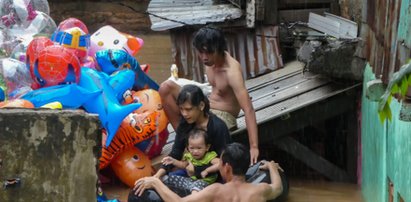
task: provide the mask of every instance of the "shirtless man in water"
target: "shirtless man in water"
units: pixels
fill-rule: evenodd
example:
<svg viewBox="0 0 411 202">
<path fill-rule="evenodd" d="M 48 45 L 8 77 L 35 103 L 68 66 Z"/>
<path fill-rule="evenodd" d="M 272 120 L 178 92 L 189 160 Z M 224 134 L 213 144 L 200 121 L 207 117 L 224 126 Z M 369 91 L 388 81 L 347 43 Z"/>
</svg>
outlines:
<svg viewBox="0 0 411 202">
<path fill-rule="evenodd" d="M 280 195 L 283 191 L 281 179 L 278 170 L 282 170 L 277 163 L 264 161 L 262 166 L 259 168 L 269 170 L 271 182 L 271 184 L 264 183 L 254 184 L 247 183 L 245 180 L 245 174 L 249 166 L 248 162 L 244 159 L 250 159 L 250 157 L 245 146 L 238 143 L 234 143 L 227 145 L 220 158 L 219 169 L 221 175 L 227 183 L 223 184 L 219 183 L 215 183 L 208 186 L 205 189 L 182 198 L 173 192 L 156 177 L 147 177 L 137 180 L 134 188 L 135 194 L 140 196 L 147 189 L 152 189 L 154 188 L 164 201 L 181 202 L 179 201 L 208 202 L 221 202 L 219 201 L 227 202 L 231 201 L 240 202 L 264 202 L 268 200 L 274 199 Z"/>
<path fill-rule="evenodd" d="M 258 134 L 255 111 L 253 107 L 247 90 L 245 86 L 241 65 L 226 51 L 226 46 L 225 39 L 221 30 L 215 28 L 205 27 L 196 32 L 193 43 L 199 58 L 205 66 L 205 70 L 208 80 L 212 87 L 211 93 L 209 96 L 211 112 L 215 114 L 225 122 L 230 130 L 235 129 L 237 125 L 236 120 L 241 108 L 244 112 L 247 130 L 249 139 L 251 160 L 251 164 L 256 163 L 259 155 L 258 142 Z M 181 87 L 172 81 L 168 80 L 161 84 L 159 91 L 162 101 L 164 109 L 170 122 L 175 130 L 179 124 L 180 116 L 179 109 L 176 103 L 177 96 Z"/>
</svg>

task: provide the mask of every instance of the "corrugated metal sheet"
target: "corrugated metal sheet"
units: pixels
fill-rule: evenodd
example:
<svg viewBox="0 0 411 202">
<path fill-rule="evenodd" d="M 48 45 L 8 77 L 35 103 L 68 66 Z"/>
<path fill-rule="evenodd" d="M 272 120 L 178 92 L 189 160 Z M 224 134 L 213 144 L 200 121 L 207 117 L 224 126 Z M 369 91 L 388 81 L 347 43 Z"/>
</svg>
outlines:
<svg viewBox="0 0 411 202">
<path fill-rule="evenodd" d="M 257 26 L 255 29 L 235 28 L 224 29 L 228 51 L 232 56 L 238 60 L 243 68 L 243 74 L 244 78 L 252 78 L 257 76 L 283 67 L 283 63 L 279 49 L 278 26 Z M 179 68 L 179 76 L 200 81 L 204 81 L 204 69 L 195 52 L 195 49 L 192 45 L 192 37 L 195 30 L 187 28 L 171 29 L 171 38 L 173 46 L 173 55 L 175 62 Z"/>
<path fill-rule="evenodd" d="M 367 44 L 364 51 L 365 56 L 370 63 L 377 77 L 382 77 L 381 79 L 387 84 L 391 74 L 398 70 L 402 62 L 397 61 L 397 56 L 398 44 L 397 35 L 401 5 L 402 1 L 400 0 L 368 0 L 363 4 L 367 6 L 364 10 L 367 24 L 363 26 L 362 34 L 362 38 L 364 38 Z"/>
<path fill-rule="evenodd" d="M 240 18 L 243 14 L 242 10 L 229 3 L 221 3 L 217 4 L 212 0 L 151 0 L 147 10 L 150 15 L 150 19 L 152 24 L 151 29 L 155 31 L 161 31 L 184 26 L 185 25 L 198 25 L 215 22 L 223 22 L 227 20 L 232 20 Z"/>
</svg>

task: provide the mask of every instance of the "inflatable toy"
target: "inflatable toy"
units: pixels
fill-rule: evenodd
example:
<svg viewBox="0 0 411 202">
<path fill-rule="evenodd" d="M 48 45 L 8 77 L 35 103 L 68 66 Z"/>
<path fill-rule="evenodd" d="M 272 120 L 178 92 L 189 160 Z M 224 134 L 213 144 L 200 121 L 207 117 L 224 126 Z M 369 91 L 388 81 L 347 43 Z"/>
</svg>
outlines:
<svg viewBox="0 0 411 202">
<path fill-rule="evenodd" d="M 269 176 L 269 171 L 265 170 L 259 170 L 260 162 L 253 165 L 247 170 L 246 179 L 247 182 L 252 184 L 265 183 L 271 183 L 270 174 Z M 128 202 L 132 202 L 155 201 L 163 201 L 159 195 L 156 191 L 152 189 L 147 189 L 149 190 L 145 190 L 141 196 L 135 195 L 135 190 L 130 190 L 128 197 Z M 289 186 L 288 179 L 284 172 L 279 172 L 281 179 L 283 191 L 277 198 L 272 200 L 268 200 L 268 202 L 282 202 L 287 201 L 287 197 L 289 192 Z M 191 194 L 191 190 L 188 189 L 183 186 L 175 186 L 175 183 L 169 184 L 166 176 L 163 180 L 164 184 L 170 188 L 173 192 L 177 194 L 181 197 L 187 196 L 187 195 Z"/>
<path fill-rule="evenodd" d="M 9 100 L 1 102 L 0 103 L 0 108 L 34 108 L 34 105 L 29 101 L 22 99 L 15 99 L 13 100 Z"/>
<path fill-rule="evenodd" d="M 11 35 L 16 37 L 20 40 L 29 42 L 35 34 L 40 34 L 51 35 L 56 28 L 55 22 L 48 16 L 49 10 L 47 1 L 43 0 L 2 0 L 0 3 L 0 27 L 9 29 Z"/>
<path fill-rule="evenodd" d="M 85 88 L 90 91 L 102 90 L 104 92 L 97 96 L 92 100 L 86 101 L 83 105 L 87 112 L 91 113 L 95 113 L 99 115 L 99 118 L 102 125 L 107 131 L 108 137 L 107 135 L 106 147 L 109 146 L 117 131 L 121 123 L 125 117 L 133 111 L 141 107 L 141 103 L 135 103 L 123 106 L 117 101 L 116 94 L 106 79 L 103 79 L 108 77 L 104 72 L 100 72 L 96 70 L 89 68 L 82 67 L 81 70 L 81 76 L 79 84 L 81 87 Z"/>
<path fill-rule="evenodd" d="M 106 148 L 106 140 L 107 136 L 104 130 L 103 134 L 102 143 L 103 144 L 102 153 L 100 159 L 99 168 L 104 169 L 112 160 L 114 158 L 122 152 L 125 148 L 130 147 L 137 143 L 145 140 L 155 135 L 156 127 L 155 121 L 154 121 L 157 116 L 157 112 L 154 112 L 150 114 L 138 114 L 132 113 L 127 116 L 123 121 L 120 126 L 110 145 Z"/>
<path fill-rule="evenodd" d="M 167 141 L 169 134 L 169 133 L 168 129 L 165 129 L 157 135 L 150 138 L 134 145 L 142 151 L 151 159 L 161 154 L 163 148 Z"/>
<path fill-rule="evenodd" d="M 132 91 L 131 95 L 126 97 L 125 99 L 127 99 L 122 103 L 127 104 L 129 104 L 135 102 L 142 103 L 142 107 L 136 110 L 136 113 L 141 113 L 157 111 L 158 112 L 158 116 L 156 120 L 157 124 L 157 130 L 160 132 L 167 128 L 168 123 L 168 119 L 163 109 L 162 103 L 161 102 L 161 98 L 158 92 L 158 91 L 151 89 L 143 89 L 145 90 L 136 91 Z"/>
<path fill-rule="evenodd" d="M 33 70 L 35 61 L 37 60 L 39 53 L 47 47 L 50 46 L 54 45 L 54 44 L 49 38 L 42 36 L 38 37 L 35 37 L 28 45 L 26 52 L 26 65 L 30 66 L 29 67 L 31 77 L 34 78 Z"/>
<path fill-rule="evenodd" d="M 16 37 L 10 35 L 10 31 L 8 29 L 4 29 L 0 31 L 0 58 L 6 58 L 10 56 L 13 50 L 20 42 Z"/>
<path fill-rule="evenodd" d="M 57 29 L 56 32 L 52 35 L 51 40 L 62 46 L 70 49 L 81 61 L 85 59 L 87 55 L 88 48 L 90 44 L 90 39 L 88 33 L 85 32 L 81 29 L 77 27 L 75 27 L 64 30 Z"/>
<path fill-rule="evenodd" d="M 134 81 L 134 77 L 135 75 L 133 71 L 131 70 L 125 69 L 123 70 L 117 71 L 110 75 L 108 79 L 108 81 L 110 85 L 113 89 L 116 94 L 116 97 L 119 102 L 122 102 L 124 98 L 123 98 L 126 91 L 130 90 L 133 85 Z"/>
<path fill-rule="evenodd" d="M 109 50 L 101 50 L 96 53 L 96 60 L 98 64 L 100 69 L 104 72 L 108 74 L 112 74 L 114 72 L 118 70 L 125 69 L 130 69 L 135 72 L 135 77 L 134 81 L 133 90 L 140 90 L 149 88 L 151 89 L 158 90 L 159 87 L 157 83 L 150 78 L 141 68 L 137 60 L 125 51 L 123 50 L 107 49 Z"/>
<path fill-rule="evenodd" d="M 4 101 L 6 98 L 6 96 L 3 87 L 2 89 L 0 85 L 0 102 Z"/>
<path fill-rule="evenodd" d="M 94 57 L 97 51 L 101 50 L 110 49 L 116 49 L 128 51 L 127 52 L 134 57 L 144 44 L 143 40 L 137 37 L 132 36 L 128 34 L 121 33 L 111 26 L 107 25 L 102 27 L 90 36 L 90 40 L 91 42 L 89 52 L 90 56 Z"/>
<path fill-rule="evenodd" d="M 63 107 L 61 103 L 57 101 L 56 102 L 52 102 L 44 105 L 39 108 L 55 109 L 62 109 Z"/>
<path fill-rule="evenodd" d="M 143 177 L 150 176 L 154 174 L 154 170 L 151 165 L 151 160 L 141 151 L 134 147 L 129 147 L 118 156 L 112 161 L 111 166 L 113 170 L 116 175 L 122 182 L 130 187 L 134 186 L 135 181 Z"/>
<path fill-rule="evenodd" d="M 99 90 L 90 91 L 76 84 L 68 84 L 66 85 L 59 85 L 47 87 L 42 88 L 34 90 L 26 94 L 21 98 L 28 100 L 33 103 L 36 108 L 53 102 L 57 102 L 61 103 L 63 108 L 68 109 L 76 109 L 82 106 L 86 102 L 91 100 L 95 98 L 103 92 Z"/>
<path fill-rule="evenodd" d="M 33 79 L 36 84 L 41 87 L 52 86 L 62 84 L 70 84 L 79 82 L 80 74 L 80 65 L 79 61 L 76 56 L 65 48 L 61 46 L 57 45 L 53 45 L 45 48 L 40 52 L 38 57 L 34 64 L 33 71 L 34 78 Z"/>
<path fill-rule="evenodd" d="M 30 86 L 32 82 L 30 75 L 25 63 L 19 61 L 11 58 L 0 59 L 0 88 L 4 89 L 5 95 L 5 99 L 12 99 L 19 98 L 26 93 L 32 90 Z"/>
</svg>

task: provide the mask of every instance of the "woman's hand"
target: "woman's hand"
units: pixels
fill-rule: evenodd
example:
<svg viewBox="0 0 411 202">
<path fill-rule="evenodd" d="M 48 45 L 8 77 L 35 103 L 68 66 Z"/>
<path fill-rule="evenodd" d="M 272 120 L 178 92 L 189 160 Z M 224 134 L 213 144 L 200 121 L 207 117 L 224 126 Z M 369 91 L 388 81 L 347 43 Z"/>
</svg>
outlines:
<svg viewBox="0 0 411 202">
<path fill-rule="evenodd" d="M 167 156 L 162 159 L 162 164 L 165 165 L 174 165 L 175 161 L 175 159 L 169 156 Z"/>
<path fill-rule="evenodd" d="M 190 161 L 188 165 L 186 168 L 187 173 L 189 176 L 193 176 L 195 173 L 194 167 L 192 163 Z"/>
<path fill-rule="evenodd" d="M 145 177 L 140 179 L 135 182 L 133 190 L 135 191 L 135 195 L 141 196 L 144 192 L 146 189 L 150 189 L 154 188 L 155 184 L 156 183 L 160 181 L 158 178 L 154 177 Z"/>
</svg>

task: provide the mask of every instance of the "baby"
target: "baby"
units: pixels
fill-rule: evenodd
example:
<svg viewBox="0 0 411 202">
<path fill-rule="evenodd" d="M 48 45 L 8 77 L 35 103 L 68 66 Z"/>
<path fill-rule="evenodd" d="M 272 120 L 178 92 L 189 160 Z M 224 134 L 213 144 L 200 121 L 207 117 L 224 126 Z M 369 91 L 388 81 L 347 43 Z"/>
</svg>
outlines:
<svg viewBox="0 0 411 202">
<path fill-rule="evenodd" d="M 163 159 L 163 164 L 167 165 L 171 164 L 180 169 L 185 169 L 188 175 L 193 180 L 193 183 L 199 185 L 192 188 L 191 191 L 194 192 L 200 190 L 206 186 L 216 181 L 218 176 L 219 163 L 219 159 L 215 151 L 209 151 L 210 145 L 208 139 L 207 132 L 202 129 L 194 128 L 189 132 L 188 137 L 188 142 L 187 151 L 184 155 L 181 161 L 168 156 Z M 199 181 L 195 183 L 194 181 Z"/>
</svg>

